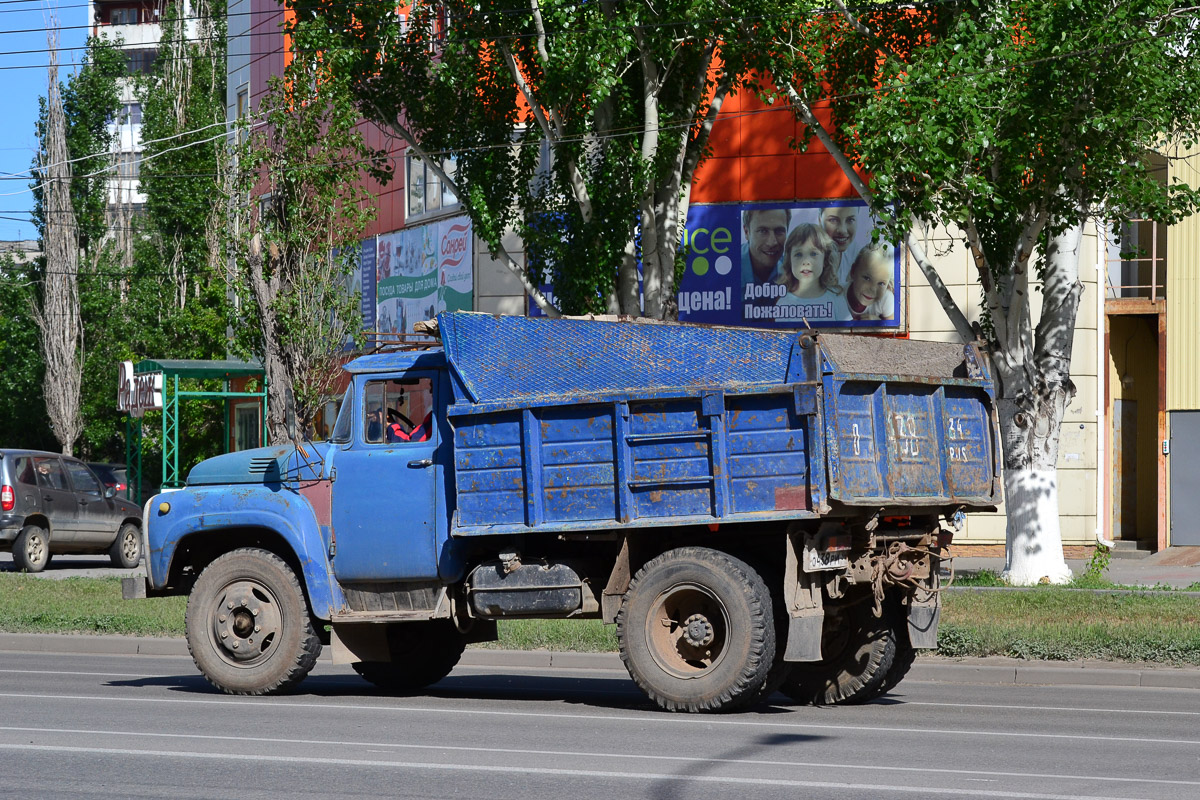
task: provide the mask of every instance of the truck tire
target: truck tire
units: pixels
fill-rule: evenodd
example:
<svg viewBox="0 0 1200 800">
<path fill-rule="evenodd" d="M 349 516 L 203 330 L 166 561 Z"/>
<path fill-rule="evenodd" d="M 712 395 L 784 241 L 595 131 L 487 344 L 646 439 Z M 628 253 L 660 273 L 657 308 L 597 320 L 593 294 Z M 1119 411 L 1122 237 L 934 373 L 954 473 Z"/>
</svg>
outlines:
<svg viewBox="0 0 1200 800">
<path fill-rule="evenodd" d="M 20 572 L 36 573 L 41 572 L 50 561 L 49 535 L 45 529 L 35 524 L 29 524 L 24 526 L 14 540 L 12 548 L 12 556 L 15 568 Z"/>
<path fill-rule="evenodd" d="M 389 649 L 393 658 L 392 662 L 361 662 L 351 665 L 359 675 L 385 692 L 396 694 L 413 693 L 445 678 L 458 663 L 465 649 L 466 639 L 450 622 L 411 622 L 392 624 L 388 629 Z"/>
<path fill-rule="evenodd" d="M 139 528 L 131 523 L 126 523 L 121 526 L 115 539 L 108 552 L 112 564 L 119 568 L 131 569 L 137 566 L 141 558 L 141 536 Z"/>
<path fill-rule="evenodd" d="M 721 552 L 701 547 L 683 547 L 664 553 L 645 564 L 633 578 L 616 618 L 620 655 L 635 683 L 663 710 L 693 712 L 734 710 L 758 701 L 775 658 L 776 639 L 771 596 L 761 576 L 745 562 Z"/>
<path fill-rule="evenodd" d="M 818 662 L 796 663 L 780 690 L 797 702 L 820 705 L 864 703 L 880 695 L 897 651 L 896 633 L 886 609 L 882 618 L 875 617 L 870 600 L 855 603 L 842 609 L 840 614 L 827 613 L 822 638 L 822 652 L 825 658 Z"/>
<path fill-rule="evenodd" d="M 254 548 L 242 548 L 219 556 L 202 571 L 190 593 L 184 618 L 188 648 L 199 670 L 213 686 L 228 694 L 245 695 L 281 694 L 293 688 L 311 671 L 321 651 L 321 643 L 311 623 L 307 601 L 292 569 L 274 553 Z"/>
</svg>

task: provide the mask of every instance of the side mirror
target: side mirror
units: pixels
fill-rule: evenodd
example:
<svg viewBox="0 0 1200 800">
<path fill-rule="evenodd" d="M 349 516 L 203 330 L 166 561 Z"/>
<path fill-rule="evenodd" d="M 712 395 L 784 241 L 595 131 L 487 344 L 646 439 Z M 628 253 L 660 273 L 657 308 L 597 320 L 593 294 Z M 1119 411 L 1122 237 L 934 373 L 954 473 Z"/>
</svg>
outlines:
<svg viewBox="0 0 1200 800">
<path fill-rule="evenodd" d="M 114 497 L 116 493 L 116 491 L 113 487 L 109 486 L 105 488 L 104 495 L 105 499 L 110 499 Z"/>
</svg>

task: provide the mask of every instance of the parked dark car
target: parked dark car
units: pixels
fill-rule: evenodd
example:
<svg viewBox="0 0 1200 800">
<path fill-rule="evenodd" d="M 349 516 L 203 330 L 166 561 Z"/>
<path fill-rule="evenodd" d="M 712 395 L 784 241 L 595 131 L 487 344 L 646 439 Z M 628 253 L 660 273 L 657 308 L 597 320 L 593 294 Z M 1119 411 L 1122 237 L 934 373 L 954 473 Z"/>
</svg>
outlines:
<svg viewBox="0 0 1200 800">
<path fill-rule="evenodd" d="M 90 462 L 86 465 L 97 475 L 103 485 L 114 489 L 118 497 L 132 500 L 136 503 L 147 500 L 158 491 L 143 479 L 140 486 L 140 495 L 137 491 L 138 487 L 134 487 L 129 484 L 128 469 L 125 464 L 115 463 L 96 463 Z"/>
<path fill-rule="evenodd" d="M 73 458 L 50 452 L 0 449 L 0 551 L 11 551 L 16 568 L 30 572 L 40 572 L 56 553 L 107 553 L 115 566 L 130 568 L 137 565 L 142 555 L 141 512 L 137 505 L 116 496 L 114 488 L 106 487 L 87 465 Z"/>
</svg>

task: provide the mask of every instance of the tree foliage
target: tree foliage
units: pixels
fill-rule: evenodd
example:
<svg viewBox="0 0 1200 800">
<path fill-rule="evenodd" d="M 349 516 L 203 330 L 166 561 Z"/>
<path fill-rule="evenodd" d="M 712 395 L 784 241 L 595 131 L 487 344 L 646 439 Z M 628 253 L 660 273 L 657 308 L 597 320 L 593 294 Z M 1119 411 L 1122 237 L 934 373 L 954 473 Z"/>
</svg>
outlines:
<svg viewBox="0 0 1200 800">
<path fill-rule="evenodd" d="M 182 16 L 182 4 L 168 4 L 161 19 L 162 34 L 154 69 L 139 91 L 143 108 L 141 188 L 145 195 L 144 213 L 133 218 L 138 234 L 135 238 L 131 291 L 138 316 L 135 326 L 140 339 L 133 344 L 140 353 L 166 352 L 177 358 L 224 358 L 227 284 L 223 240 L 226 210 L 223 203 L 227 153 L 223 128 L 225 120 L 225 36 L 224 3 L 218 0 L 193 3 L 191 15 Z"/>
<path fill-rule="evenodd" d="M 244 145 L 238 149 L 235 192 L 231 199 L 236 270 L 235 287 L 241 302 L 240 347 L 262 358 L 268 383 L 268 433 L 272 444 L 301 438 L 324 405 L 337 394 L 342 352 L 349 341 L 362 342 L 359 296 L 350 279 L 359 262 L 361 234 L 377 210 L 361 179 L 365 174 L 385 182 L 391 177 L 385 153 L 368 148 L 358 127 L 359 116 L 349 96 L 346 76 L 331 71 L 320 57 L 309 54 L 294 59 L 282 77 L 273 77 Z"/>
<path fill-rule="evenodd" d="M 116 43 L 89 37 L 78 71 L 71 74 L 59 88 L 66 125 L 66 141 L 72 164 L 71 201 L 78 228 L 79 244 L 86 257 L 96 250 L 106 230 L 105 214 L 108 197 L 109 168 L 116 139 L 112 123 L 118 119 L 121 107 L 118 80 L 126 75 L 126 60 Z M 32 186 L 34 201 L 32 217 L 40 236 L 44 238 L 47 218 L 43 185 L 45 175 L 35 161 L 32 172 L 34 179 Z M 44 139 L 47 108 L 45 97 L 39 99 L 39 117 L 36 125 L 39 141 Z"/>
<path fill-rule="evenodd" d="M 1200 118 L 1200 59 L 1195 51 L 1196 10 L 1168 0 L 1057 0 L 1053 2 L 975 0 L 916 9 L 877 7 L 858 14 L 845 9 L 776 33 L 775 94 L 792 102 L 803 122 L 836 153 L 845 154 L 844 168 L 855 181 L 854 166 L 870 176 L 860 188 L 897 241 L 907 237 L 919 263 L 936 286 L 937 277 L 913 244 L 912 227 L 944 226 L 960 236 L 977 269 L 985 306 L 980 332 L 989 344 L 1001 387 L 999 405 L 1007 473 L 1010 560 L 1015 539 L 1026 540 L 1028 552 L 1060 550 L 1055 476 L 1061 420 L 1076 388 L 1070 378 L 1071 346 L 1082 285 L 1078 279 L 1080 231 L 1089 214 L 1108 221 L 1138 215 L 1169 224 L 1196 210 L 1200 195 L 1184 184 L 1169 185 L 1147 167 L 1147 153 L 1193 143 Z M 961 335 L 972 336 L 962 312 L 943 291 L 941 299 Z M 1034 322 L 1030 300 L 1033 292 L 1042 291 L 1041 315 Z M 828 107 L 833 125 L 821 125 L 814 110 Z M 1039 531 L 1052 531 L 1053 539 L 1037 541 Z"/>
<path fill-rule="evenodd" d="M 679 250 L 693 174 L 707 153 L 710 129 L 726 97 L 739 89 L 762 54 L 756 23 L 769 10 L 766 2 L 743 4 L 734 11 L 724 2 L 697 0 L 577 3 L 573 0 L 515 3 L 508 0 L 419 2 L 400 15 L 387 4 L 333 0 L 294 0 L 298 15 L 321 23 L 295 42 L 297 49 L 326 52 L 335 72 L 353 77 L 353 90 L 362 112 L 436 167 L 452 157 L 456 169 L 441 176 L 460 197 L 477 233 L 525 282 L 526 290 L 547 312 L 556 313 L 536 290 L 544 277 L 535 270 L 526 273 L 503 247 L 502 237 L 514 228 L 552 281 L 562 312 L 619 311 L 640 314 L 638 263 L 648 317 L 673 317 Z"/>
</svg>

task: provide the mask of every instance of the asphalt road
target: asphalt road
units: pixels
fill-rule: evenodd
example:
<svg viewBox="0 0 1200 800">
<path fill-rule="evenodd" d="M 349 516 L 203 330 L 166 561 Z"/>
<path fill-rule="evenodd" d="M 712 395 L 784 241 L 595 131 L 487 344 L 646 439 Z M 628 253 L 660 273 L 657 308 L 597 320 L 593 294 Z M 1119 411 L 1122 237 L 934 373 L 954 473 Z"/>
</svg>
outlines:
<svg viewBox="0 0 1200 800">
<path fill-rule="evenodd" d="M 123 577 L 138 574 L 145 576 L 146 572 L 145 561 L 140 562 L 137 567 L 126 569 L 113 566 L 107 555 L 73 555 L 57 554 L 52 556 L 50 563 L 36 576 L 49 579 L 62 579 L 72 577 Z M 0 553 L 0 572 L 16 572 L 10 552 Z"/>
<path fill-rule="evenodd" d="M 1093 687 L 986 686 L 907 681 L 893 694 L 863 707 L 819 708 L 778 705 L 739 715 L 685 716 L 653 711 L 622 671 L 462 667 L 423 696 L 383 697 L 347 669 L 322 660 L 297 695 L 272 698 L 227 697 L 209 688 L 186 657 L 0 652 L 0 798 L 475 798 L 527 800 L 546 798 L 803 798 L 1106 798 L 1167 800 L 1200 797 L 1200 690 Z"/>
</svg>

